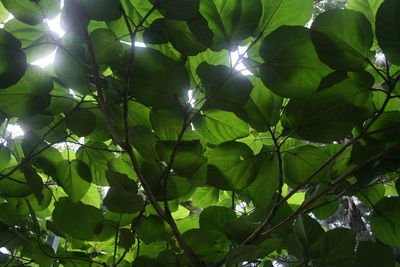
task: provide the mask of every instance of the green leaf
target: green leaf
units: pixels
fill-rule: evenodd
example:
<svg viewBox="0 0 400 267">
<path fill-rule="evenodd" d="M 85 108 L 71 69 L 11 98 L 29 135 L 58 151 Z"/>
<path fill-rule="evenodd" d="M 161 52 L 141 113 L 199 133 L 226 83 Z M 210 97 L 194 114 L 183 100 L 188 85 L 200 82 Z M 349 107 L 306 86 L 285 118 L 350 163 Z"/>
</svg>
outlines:
<svg viewBox="0 0 400 267">
<path fill-rule="evenodd" d="M 293 26 L 304 26 L 310 19 L 312 15 L 313 11 L 313 1 L 309 0 L 262 0 L 263 9 L 263 13 L 260 22 L 259 26 L 259 30 L 267 34 L 273 31 L 279 27 L 284 25 Z"/>
<path fill-rule="evenodd" d="M 201 208 L 206 208 L 206 207 L 215 205 L 218 203 L 219 195 L 219 190 L 213 187 L 197 187 L 196 191 L 193 194 L 191 199 L 193 206 Z"/>
<path fill-rule="evenodd" d="M 391 248 L 378 243 L 375 243 L 363 241 L 358 244 L 357 250 L 356 254 L 357 266 L 383 266 L 394 267 L 396 263 L 395 262 L 395 257 Z"/>
<path fill-rule="evenodd" d="M 96 230 L 98 226 L 99 226 L 103 219 L 101 210 L 96 208 L 92 206 L 86 205 L 79 203 L 74 203 L 68 198 L 63 197 L 59 199 L 57 203 L 53 212 L 52 217 L 57 226 L 63 231 L 67 233 L 73 237 L 82 240 L 88 240 L 96 234 Z M 75 217 L 79 214 L 79 218 Z"/>
<path fill-rule="evenodd" d="M 76 2 L 83 15 L 89 19 L 93 20 L 106 21 L 110 21 L 118 19 L 122 15 L 120 7 L 120 0 L 100 0 L 92 1 L 80 0 L 76 0 Z"/>
<path fill-rule="evenodd" d="M 166 20 L 164 26 L 167 37 L 176 50 L 185 55 L 190 56 L 194 56 L 201 52 L 205 51 L 212 41 L 212 33 L 208 27 L 206 20 L 200 16 L 188 22 L 179 21 L 173 20 Z"/>
<path fill-rule="evenodd" d="M 305 259 L 308 255 L 310 246 L 311 246 L 325 233 L 324 231 L 317 221 L 307 215 L 303 214 L 297 217 L 295 225 L 294 231 L 285 241 L 285 247 L 288 250 L 289 254 L 294 256 L 300 259 Z"/>
<path fill-rule="evenodd" d="M 149 44 L 163 44 L 168 42 L 168 38 L 166 30 L 166 21 L 164 18 L 160 18 L 153 21 L 151 25 L 146 29 L 145 30 L 143 34 L 143 39 L 144 43 Z M 181 25 L 187 25 L 183 21 Z M 177 21 L 176 22 L 180 24 L 180 23 L 181 22 Z"/>
<path fill-rule="evenodd" d="M 247 136 L 249 133 L 249 128 L 247 124 L 241 120 L 233 113 L 219 110 L 207 110 L 200 116 L 194 119 L 193 123 L 194 127 L 203 138 L 207 141 L 214 144 L 219 144 L 228 141 L 234 140 L 243 137 Z"/>
<path fill-rule="evenodd" d="M 375 139 L 386 142 L 387 143 L 393 142 L 397 142 L 397 136 L 399 135 L 400 131 L 399 125 L 400 121 L 399 115 L 400 113 L 399 111 L 390 111 L 382 113 L 379 117 L 375 122 L 368 130 L 369 133 L 378 132 L 375 134 L 370 134 L 369 136 Z"/>
<path fill-rule="evenodd" d="M 133 65 L 135 66 L 135 70 L 131 75 L 131 82 L 130 93 L 135 97 L 137 101 L 144 105 L 159 108 L 179 107 L 180 103 L 184 103 L 184 101 L 187 97 L 187 91 L 189 88 L 189 77 L 187 72 L 183 65 L 169 58 L 158 51 L 150 48 L 135 47 L 135 55 Z M 125 55 L 122 62 L 113 66 L 113 69 L 118 73 L 126 73 L 130 51 L 126 51 Z"/>
<path fill-rule="evenodd" d="M 339 202 L 336 198 L 336 195 L 332 194 L 331 195 L 327 195 L 319 198 L 314 203 L 310 205 L 310 209 L 313 209 L 313 213 L 319 220 L 323 220 L 331 216 L 338 210 L 339 206 Z M 318 196 L 325 190 L 329 187 L 329 184 L 325 183 L 321 183 L 316 186 L 317 187 L 312 188 L 312 187 L 308 190 L 307 191 L 305 195 L 305 201 L 311 200 Z M 318 208 L 317 208 L 320 204 L 324 203 L 324 205 Z"/>
<path fill-rule="evenodd" d="M 26 61 L 26 57 L 25 53 L 21 49 L 21 42 L 13 36 L 13 35 L 2 29 L 0 29 L 0 88 L 6 88 L 16 83 L 21 79 L 24 74 L 27 67 Z"/>
<path fill-rule="evenodd" d="M 53 178 L 57 176 L 57 166 L 59 162 L 63 160 L 61 153 L 57 149 L 53 147 L 48 147 L 46 143 L 37 136 L 31 132 L 27 132 L 24 134 L 24 138 L 21 145 L 23 150 L 23 152 L 26 157 L 34 154 L 39 153 L 31 159 L 31 163 L 37 168 L 44 172 L 44 173 L 53 177 Z M 37 152 L 41 149 L 41 153 Z"/>
<path fill-rule="evenodd" d="M 184 124 L 184 118 L 182 112 L 177 110 L 171 109 L 165 109 L 155 110 L 153 109 L 150 114 L 151 127 L 147 128 L 152 128 L 156 136 L 162 140 L 170 141 L 171 140 L 177 140 L 180 133 Z M 199 139 L 199 137 L 195 131 L 189 127 L 185 131 L 184 136 L 183 134 L 182 140 L 188 140 Z"/>
<path fill-rule="evenodd" d="M 164 222 L 160 217 L 153 215 L 149 215 L 151 216 L 140 218 L 139 222 L 134 230 L 138 236 L 145 244 L 149 244 L 157 240 L 160 240 L 165 231 L 165 227 Z"/>
<path fill-rule="evenodd" d="M 235 212 L 231 209 L 224 207 L 213 206 L 209 206 L 201 212 L 199 222 L 201 230 L 202 229 L 215 233 L 219 235 L 221 234 L 225 234 L 226 225 L 232 220 L 236 218 Z"/>
<path fill-rule="evenodd" d="M 235 0 L 200 0 L 200 12 L 204 18 L 208 21 L 208 24 L 214 35 L 212 50 L 217 51 L 223 49 L 227 49 L 234 48 L 234 44 L 251 36 L 255 31 L 261 18 L 262 8 L 260 0 L 237 1 Z"/>
<path fill-rule="evenodd" d="M 313 145 L 305 144 L 307 145 L 298 146 L 285 152 L 283 156 L 283 165 L 284 175 L 286 182 L 290 185 L 296 185 L 300 184 L 304 181 L 326 161 L 330 158 L 330 155 L 319 147 Z M 315 183 L 328 180 L 327 173 L 329 169 L 325 169 L 320 172 L 312 179 L 311 183 Z"/>
<path fill-rule="evenodd" d="M 150 113 L 151 109 L 137 102 L 129 101 L 128 107 L 129 107 L 128 119 L 129 125 L 134 126 L 143 126 L 149 128 L 151 128 L 150 119 Z"/>
<path fill-rule="evenodd" d="M 84 94 L 88 93 L 89 74 L 90 72 L 86 66 L 89 65 L 87 55 L 87 47 L 85 42 L 83 38 L 79 35 L 73 32 L 71 32 L 64 35 L 61 44 L 67 50 L 61 49 L 57 49 L 54 60 L 53 67 L 55 72 L 62 83 L 66 85 L 66 87 L 76 90 Z M 85 64 L 87 64 L 83 66 L 82 62 Z"/>
<path fill-rule="evenodd" d="M 96 58 L 96 62 L 99 64 L 111 64 L 121 55 L 122 51 L 122 44 L 117 38 L 113 32 L 107 29 L 99 28 L 101 29 L 97 29 L 90 33 L 90 37 L 93 44 L 94 53 Z"/>
<path fill-rule="evenodd" d="M 95 130 L 96 126 L 96 119 L 94 115 L 90 111 L 82 110 L 76 110 L 71 114 L 67 117 L 66 122 L 67 125 L 70 130 L 75 134 L 80 137 L 89 135 L 90 134 Z"/>
<path fill-rule="evenodd" d="M 135 242 L 135 236 L 133 232 L 128 229 L 124 228 L 123 228 L 119 230 L 119 240 L 118 245 L 123 248 L 127 250 L 130 249 Z"/>
<path fill-rule="evenodd" d="M 201 81 L 206 93 L 206 105 L 213 108 L 218 108 L 227 111 L 235 111 L 241 106 L 247 103 L 253 86 L 247 78 L 238 72 L 223 65 L 215 66 L 205 63 L 201 63 L 198 67 L 196 71 L 201 80 Z"/>
<path fill-rule="evenodd" d="M 32 254 L 32 259 L 41 266 L 46 267 L 51 267 L 55 260 L 55 256 L 56 256 L 52 247 L 47 244 L 42 244 L 38 243 L 33 249 Z"/>
<path fill-rule="evenodd" d="M 164 190 L 164 184 L 161 179 L 162 175 L 162 167 L 158 166 L 145 162 L 142 166 L 143 175 L 145 176 L 149 183 L 152 189 L 153 194 L 154 194 L 157 201 L 163 201 L 165 196 L 167 200 L 173 200 L 185 195 L 190 192 L 193 188 L 189 182 L 184 178 L 171 173 L 168 178 L 167 188 Z"/>
<path fill-rule="evenodd" d="M 242 108 L 238 107 L 239 109 L 235 111 L 235 114 L 244 121 L 248 123 L 250 126 L 258 131 L 263 132 L 268 130 L 268 125 L 273 126 L 279 121 L 281 108 L 282 108 L 283 100 L 281 97 L 276 95 L 269 90 L 265 87 L 261 80 L 255 77 L 249 77 L 253 87 L 248 101 Z"/>
<path fill-rule="evenodd" d="M 38 1 L 24 0 L 2 0 L 3 6 L 19 20 L 23 22 L 31 25 L 35 25 L 41 23 L 45 17 L 52 19 L 55 15 L 59 13 L 60 9 L 60 0 L 42 0 Z"/>
<path fill-rule="evenodd" d="M 260 74 L 261 78 L 265 85 L 276 94 L 285 97 L 297 97 L 306 95 L 310 93 L 315 92 L 322 78 L 332 71 L 320 61 L 311 40 L 310 30 L 306 28 L 297 26 L 282 26 L 267 36 L 264 40 L 260 48 L 260 56 L 264 59 L 265 63 L 261 65 Z"/>
<path fill-rule="evenodd" d="M 175 141 L 165 141 L 163 142 L 158 142 L 156 147 L 162 161 L 169 162 L 171 157 L 172 152 L 175 146 L 177 145 L 175 156 L 174 154 L 174 161 L 172 165 L 172 169 L 179 175 L 183 175 L 183 176 L 191 174 L 200 168 L 203 161 L 202 155 L 203 149 L 199 141 L 181 142 L 178 144 L 178 146 Z"/>
<path fill-rule="evenodd" d="M 0 23 L 3 24 L 4 24 L 4 22 L 9 16 L 8 10 L 6 9 L 5 8 L 1 1 L 0 2 Z"/>
<path fill-rule="evenodd" d="M 103 199 L 104 204 L 110 211 L 118 213 L 127 213 L 131 214 L 135 213 L 139 211 L 143 208 L 144 204 L 142 197 L 136 194 L 132 194 L 131 192 L 123 191 L 114 188 L 110 188 L 104 200 Z"/>
<path fill-rule="evenodd" d="M 57 171 L 58 175 L 56 180 L 68 195 L 71 201 L 76 203 L 82 199 L 89 189 L 92 180 L 92 176 L 89 168 L 83 161 L 74 159 L 73 161 L 64 160 L 60 162 L 57 167 Z"/>
<path fill-rule="evenodd" d="M 304 214 L 303 214 L 297 218 L 295 225 L 295 232 L 296 234 L 306 247 L 310 246 L 313 244 L 325 233 L 323 229 L 320 224 L 309 216 Z"/>
<path fill-rule="evenodd" d="M 55 34 L 49 31 L 43 23 L 33 26 L 28 25 L 16 19 L 12 19 L 4 25 L 4 29 L 14 35 L 21 43 L 25 53 L 27 57 L 27 62 L 32 62 L 41 58 L 45 55 L 50 54 L 56 47 L 54 40 L 50 34 Z"/>
<path fill-rule="evenodd" d="M 109 161 L 108 166 L 109 170 L 112 171 L 127 175 L 129 178 L 134 179 L 137 177 L 130 163 L 129 159 L 127 159 L 123 157 L 119 158 L 114 158 Z"/>
<path fill-rule="evenodd" d="M 198 12 L 200 0 L 153 0 L 154 4 L 155 4 L 160 12 L 165 17 L 169 19 L 180 20 L 189 20 L 196 16 Z"/>
<path fill-rule="evenodd" d="M 10 163 L 11 157 L 11 153 L 9 149 L 6 146 L 2 145 L 0 147 L 0 171 L 4 170 L 8 165 Z"/>
<path fill-rule="evenodd" d="M 257 156 L 260 160 L 258 172 L 255 179 L 249 186 L 244 189 L 245 194 L 252 200 L 255 206 L 259 207 L 268 208 L 274 199 L 274 197 L 279 187 L 279 178 L 277 157 L 266 153 L 267 154 Z"/>
<path fill-rule="evenodd" d="M 101 204 L 101 197 L 98 188 L 93 184 L 91 184 L 88 190 L 85 195 L 84 195 L 80 201 L 85 204 L 88 205 L 90 205 L 97 208 L 100 208 Z"/>
<path fill-rule="evenodd" d="M 359 190 L 356 195 L 357 197 L 366 207 L 371 208 L 377 204 L 385 195 L 385 186 L 382 184 L 377 184 L 375 185 L 366 187 Z"/>
<path fill-rule="evenodd" d="M 36 198 L 39 203 L 43 201 L 44 197 L 43 193 L 43 189 L 44 185 L 42 179 L 37 172 L 33 167 L 29 165 L 26 165 L 21 167 L 21 169 L 25 177 L 26 177 L 26 181 L 31 191 Z"/>
<path fill-rule="evenodd" d="M 98 185 L 108 185 L 105 175 L 107 169 L 107 165 L 109 161 L 113 156 L 110 152 L 104 151 L 108 149 L 105 144 L 98 142 L 87 142 L 87 146 L 82 146 L 77 150 L 76 154 L 76 158 L 82 161 L 88 165 L 91 171 L 93 182 Z"/>
<path fill-rule="evenodd" d="M 370 74 L 365 72 L 351 73 L 335 72 L 324 78 L 319 87 L 317 92 L 300 98 L 291 99 L 285 108 L 282 119 L 282 124 L 284 128 L 284 133 L 289 134 L 295 138 L 324 143 L 340 140 L 350 133 L 353 128 L 373 114 L 375 108 L 373 104 L 370 100 L 372 95 L 369 89 L 373 84 L 374 80 Z"/>
<path fill-rule="evenodd" d="M 209 253 L 213 250 L 212 246 L 216 244 L 218 236 L 215 234 L 211 232 L 201 229 L 192 229 L 183 233 L 182 237 L 188 244 L 193 250 L 196 254 L 203 255 L 205 255 Z"/>
<path fill-rule="evenodd" d="M 107 171 L 106 175 L 110 186 L 110 188 L 104 200 L 105 206 L 110 210 L 114 212 L 121 213 L 134 213 L 140 211 L 144 206 L 144 202 L 142 198 L 137 194 L 138 190 L 136 182 L 129 178 L 127 175 L 116 172 L 111 171 Z"/>
<path fill-rule="evenodd" d="M 356 233 L 350 230 L 342 228 L 337 228 L 324 233 L 310 248 L 310 252 L 312 256 L 318 258 L 323 262 L 320 264 L 326 264 L 324 265 L 339 263 L 343 261 L 347 260 L 353 256 L 356 243 Z"/>
<path fill-rule="evenodd" d="M 361 12 L 365 15 L 371 24 L 374 34 L 375 32 L 375 24 L 376 20 L 375 19 L 377 11 L 380 6 L 384 0 L 349 0 L 347 3 L 346 8 L 349 9 Z"/>
<path fill-rule="evenodd" d="M 32 192 L 30 187 L 27 182 L 26 178 L 23 172 L 22 171 L 17 169 L 14 173 L 9 176 L 11 178 L 2 178 L 0 181 L 0 196 L 3 197 L 17 197 L 21 198 L 26 197 Z M 16 166 L 12 167 L 10 167 L 4 170 L 3 170 L 2 174 L 4 175 L 15 168 Z"/>
<path fill-rule="evenodd" d="M 372 231 L 379 240 L 385 244 L 392 246 L 400 246 L 400 240 L 399 236 L 400 230 L 400 222 L 399 218 L 400 210 L 400 197 L 391 197 L 389 198 L 383 198 L 375 207 L 375 211 L 371 218 L 371 225 Z"/>
<path fill-rule="evenodd" d="M 400 42 L 399 33 L 400 35 L 399 19 L 396 15 L 400 10 L 400 2 L 393 0 L 385 0 L 379 8 L 376 15 L 376 35 L 380 47 L 385 54 L 388 60 L 392 63 L 398 65 L 400 64 L 399 47 Z"/>
<path fill-rule="evenodd" d="M 370 49 L 373 41 L 373 36 L 370 22 L 363 14 L 357 11 L 336 9 L 327 11 L 321 14 L 316 18 L 311 27 L 312 39 L 321 60 L 333 69 L 347 71 L 359 71 L 366 67 L 370 53 Z"/>
<path fill-rule="evenodd" d="M 148 128 L 141 126 L 134 126 L 136 127 L 132 127 L 130 131 L 130 135 L 131 143 L 139 153 L 146 161 L 150 162 L 157 163 L 157 162 L 159 158 L 156 148 L 156 144 L 158 140 L 158 139 Z"/>
<path fill-rule="evenodd" d="M 232 190 L 245 188 L 247 186 L 256 178 L 257 168 L 257 160 L 254 158 L 252 150 L 245 144 L 236 142 L 227 142 L 219 145 L 208 153 L 208 160 L 207 183 L 218 188 L 226 190 Z"/>
</svg>

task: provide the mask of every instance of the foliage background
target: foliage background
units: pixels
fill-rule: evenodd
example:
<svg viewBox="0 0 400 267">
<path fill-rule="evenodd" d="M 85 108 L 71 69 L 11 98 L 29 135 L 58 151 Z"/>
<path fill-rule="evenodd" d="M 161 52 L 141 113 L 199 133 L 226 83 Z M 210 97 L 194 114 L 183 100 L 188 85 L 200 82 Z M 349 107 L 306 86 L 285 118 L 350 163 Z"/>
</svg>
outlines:
<svg viewBox="0 0 400 267">
<path fill-rule="evenodd" d="M 308 0 L 99 0 L 1 0 L 0 9 L 0 150 L 0 263 L 4 266 L 365 266 L 399 266 L 400 227 L 399 122 L 400 2 L 393 0 L 312 1 Z M 36 66 L 37 60 L 54 53 L 54 63 L 43 68 Z M 59 16 L 64 33 L 62 37 L 52 31 L 51 21 Z M 22 129 L 21 136 L 13 134 L 18 127 Z"/>
</svg>

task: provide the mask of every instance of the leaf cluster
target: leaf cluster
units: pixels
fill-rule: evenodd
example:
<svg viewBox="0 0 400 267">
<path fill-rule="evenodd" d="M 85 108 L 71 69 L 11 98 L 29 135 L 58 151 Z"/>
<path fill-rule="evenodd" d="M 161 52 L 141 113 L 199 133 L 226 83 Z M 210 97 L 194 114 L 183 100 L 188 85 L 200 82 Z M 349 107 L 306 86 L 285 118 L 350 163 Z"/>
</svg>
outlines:
<svg viewBox="0 0 400 267">
<path fill-rule="evenodd" d="M 0 264 L 10 266 L 238 266 L 246 262 L 258 266 L 271 266 L 274 261 L 289 257 L 291 266 L 398 266 L 392 247 L 400 246 L 400 140 L 400 71 L 400 2 L 396 0 L 349 0 L 345 8 L 334 8 L 313 16 L 315 5 L 311 0 L 125 0 L 49 0 L 0 0 L 0 144 Z M 358 198 L 372 213 L 370 222 L 357 221 L 357 208 L 349 204 L 347 228 L 325 229 L 320 222 L 337 212 L 339 200 Z M 50 30 L 49 21 L 59 16 L 65 34 L 61 36 Z M 54 53 L 54 63 L 44 68 L 36 66 L 33 62 L 50 53 Z M 11 129 L 19 126 L 25 134 L 15 137 Z M 359 238 L 363 231 L 371 238 L 366 241 Z"/>
</svg>

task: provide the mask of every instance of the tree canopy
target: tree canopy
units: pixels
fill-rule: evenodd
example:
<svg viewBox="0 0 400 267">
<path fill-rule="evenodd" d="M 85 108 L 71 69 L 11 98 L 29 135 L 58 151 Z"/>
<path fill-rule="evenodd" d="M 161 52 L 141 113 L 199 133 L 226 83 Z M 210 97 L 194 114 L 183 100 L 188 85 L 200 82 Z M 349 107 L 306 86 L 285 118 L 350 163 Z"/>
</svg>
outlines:
<svg viewBox="0 0 400 267">
<path fill-rule="evenodd" d="M 97 267 L 132 266 L 325 266 L 399 266 L 400 224 L 400 0 L 349 0 L 346 5 L 330 1 L 294 0 L 0 0 L 0 212 L 0 265 L 5 266 L 93 266 Z M 61 36 L 51 30 L 49 21 L 59 16 L 65 34 Z M 31 63 L 54 52 L 54 62 L 43 68 Z M 346 222 L 338 225 L 326 223 L 339 216 Z M 16 137 L 11 129 L 19 126 L 24 133 Z"/>
</svg>

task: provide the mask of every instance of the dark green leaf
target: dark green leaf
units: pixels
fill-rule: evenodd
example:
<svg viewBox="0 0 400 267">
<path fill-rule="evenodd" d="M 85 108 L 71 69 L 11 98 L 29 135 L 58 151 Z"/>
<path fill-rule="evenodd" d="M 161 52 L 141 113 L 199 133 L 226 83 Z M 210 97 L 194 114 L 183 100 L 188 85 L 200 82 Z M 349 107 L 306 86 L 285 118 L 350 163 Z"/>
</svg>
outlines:
<svg viewBox="0 0 400 267">
<path fill-rule="evenodd" d="M 59 228 L 73 237 L 82 240 L 88 240 L 96 234 L 96 230 L 99 225 L 103 219 L 101 210 L 97 209 L 92 206 L 85 205 L 80 203 L 74 203 L 68 198 L 63 197 L 59 199 L 57 204 L 53 212 L 52 216 L 54 221 Z"/>
<path fill-rule="evenodd" d="M 284 174 L 286 181 L 289 185 L 296 185 L 300 184 L 305 180 L 315 171 L 327 160 L 330 158 L 330 155 L 319 147 L 312 145 L 308 145 L 298 146 L 285 152 L 283 156 L 283 166 Z M 311 182 L 314 183 L 328 180 L 327 173 L 328 169 L 324 169 L 315 176 Z"/>
<path fill-rule="evenodd" d="M 168 19 L 181 20 L 189 20 L 197 15 L 199 7 L 200 0 L 153 0 L 161 13 Z"/>
<path fill-rule="evenodd" d="M 119 241 L 118 245 L 123 248 L 126 249 L 127 249 L 131 248 L 135 241 L 135 236 L 133 232 L 128 229 L 124 228 L 123 228 L 119 230 Z"/>
<path fill-rule="evenodd" d="M 78 5 L 77 5 L 80 10 L 83 14 L 81 14 L 92 20 L 109 21 L 115 20 L 119 18 L 122 14 L 120 8 L 120 0 L 99 0 L 93 1 L 79 0 L 75 0 Z"/>
<path fill-rule="evenodd" d="M 328 142 L 340 140 L 350 133 L 353 128 L 356 124 L 361 122 L 373 114 L 375 108 L 370 99 L 372 95 L 368 89 L 373 85 L 374 81 L 371 75 L 365 72 L 349 73 L 335 72 L 322 80 L 317 92 L 303 97 L 290 100 L 283 113 L 282 124 L 284 128 L 284 133 L 289 134 L 293 137 L 310 141 L 321 142 Z"/>
<path fill-rule="evenodd" d="M 191 247 L 196 254 L 205 255 L 211 252 L 213 248 L 211 247 L 218 242 L 217 241 L 218 236 L 215 234 L 211 232 L 201 229 L 192 229 L 183 233 L 182 237 L 184 238 L 184 239 Z"/>
<path fill-rule="evenodd" d="M 242 143 L 234 142 L 228 142 L 221 144 L 208 153 L 208 162 L 207 183 L 221 189 L 227 190 L 240 189 L 244 188 L 250 184 L 256 177 L 257 169 L 257 160 L 253 155 L 253 153 L 249 147 Z"/>
<path fill-rule="evenodd" d="M 400 197 L 391 197 L 389 198 L 383 198 L 375 207 L 375 211 L 371 218 L 371 227 L 374 234 L 379 240 L 385 244 L 392 246 L 400 246 L 400 240 L 399 236 L 400 230 L 400 222 L 399 218 L 400 210 Z"/>
<path fill-rule="evenodd" d="M 13 36 L 13 35 L 2 29 L 0 29 L 0 88 L 6 88 L 18 82 L 24 74 L 27 67 L 26 61 L 26 57 L 25 53 L 21 49 L 21 42 Z"/>
<path fill-rule="evenodd" d="M 88 142 L 87 147 L 85 146 L 80 147 L 76 153 L 76 158 L 82 161 L 88 165 L 90 169 L 92 174 L 93 182 L 98 185 L 108 185 L 106 180 L 105 173 L 108 168 L 107 167 L 108 161 L 114 156 L 110 152 L 104 151 L 108 149 L 105 144 L 98 142 Z"/>
<path fill-rule="evenodd" d="M 4 29 L 12 34 L 19 39 L 26 54 L 28 63 L 32 62 L 41 58 L 45 55 L 50 54 L 57 47 L 52 36 L 53 32 L 49 32 L 49 31 L 44 24 L 34 25 L 36 26 L 31 26 L 21 22 L 16 19 L 12 19 L 4 25 Z"/>
<path fill-rule="evenodd" d="M 284 25 L 299 26 L 304 26 L 310 19 L 312 15 L 313 11 L 313 1 L 309 0 L 262 0 L 263 9 L 263 13 L 260 22 L 259 27 L 260 31 L 263 31 L 268 34 L 273 31 L 279 27 Z"/>
<path fill-rule="evenodd" d="M 206 50 L 207 46 L 201 42 L 204 40 L 207 40 L 206 44 L 210 44 L 212 41 L 212 33 L 208 27 L 207 22 L 200 16 L 196 17 L 198 18 L 193 19 L 189 22 L 178 21 L 174 20 L 165 20 L 165 28 L 166 34 L 171 43 L 177 51 L 185 55 L 190 56 L 194 56 L 201 52 Z"/>
<path fill-rule="evenodd" d="M 356 256 L 357 263 L 356 267 L 367 266 L 380 266 L 395 267 L 395 258 L 392 249 L 383 245 L 378 243 L 366 242 L 359 242 L 357 249 Z"/>
<path fill-rule="evenodd" d="M 138 236 L 145 244 L 149 244 L 157 240 L 163 239 L 162 238 L 162 237 L 165 231 L 165 226 L 163 221 L 160 217 L 153 215 L 149 215 L 151 216 L 140 218 L 139 222 L 134 230 Z"/>
<path fill-rule="evenodd" d="M 110 64 L 114 62 L 122 52 L 122 45 L 113 32 L 107 29 L 100 28 L 102 29 L 97 29 L 90 33 L 91 40 L 93 44 L 94 54 L 95 52 L 96 62 L 99 64 Z"/>
<path fill-rule="evenodd" d="M 221 109 L 227 111 L 234 111 L 243 105 L 247 103 L 252 89 L 252 85 L 246 77 L 234 70 L 222 65 L 216 66 L 210 65 L 206 63 L 201 63 L 198 67 L 196 71 L 202 82 L 202 84 L 206 92 L 206 102 L 208 106 Z"/>
<path fill-rule="evenodd" d="M 26 178 L 23 172 L 22 171 L 17 169 L 14 173 L 9 176 L 11 178 L 3 178 L 3 176 L 0 180 L 0 196 L 3 197 L 18 197 L 22 198 L 27 196 L 32 192 L 30 187 L 27 182 Z M 13 170 L 16 166 L 12 167 L 10 167 L 4 170 L 3 170 L 2 174 L 4 175 Z"/>
<path fill-rule="evenodd" d="M 277 157 L 268 154 L 256 156 L 260 159 L 258 172 L 255 179 L 249 186 L 244 189 L 244 191 L 249 198 L 253 201 L 254 205 L 265 208 L 269 207 L 274 199 L 275 194 L 278 189 L 279 185 L 279 178 Z"/>
<path fill-rule="evenodd" d="M 66 49 L 57 49 L 54 61 L 54 70 L 61 82 L 71 89 L 76 90 L 82 93 L 88 93 L 88 89 L 89 75 L 90 71 L 86 66 L 88 65 L 87 54 L 87 49 L 86 44 L 82 37 L 75 33 L 73 32 L 65 34 L 61 42 L 62 46 Z M 83 65 L 83 63 L 87 65 Z"/>
<path fill-rule="evenodd" d="M 74 160 L 70 161 L 64 160 L 58 164 L 57 169 L 58 174 L 56 179 L 59 184 L 69 196 L 72 202 L 79 202 L 89 189 L 92 180 L 92 176 L 89 168 L 83 161 L 79 160 Z"/>
<path fill-rule="evenodd" d="M 234 140 L 243 137 L 247 136 L 249 133 L 249 128 L 247 124 L 238 118 L 234 113 L 217 110 L 208 110 L 198 117 L 193 121 L 194 127 L 203 138 L 207 141 L 214 144 L 219 144 L 228 141 Z"/>
<path fill-rule="evenodd" d="M 356 242 L 356 233 L 350 230 L 342 228 L 338 228 L 329 231 L 323 234 L 320 239 L 313 244 L 310 248 L 310 252 L 313 256 L 322 260 L 322 264 L 332 264 L 339 263 L 348 259 L 352 257 L 354 253 Z"/>
<path fill-rule="evenodd" d="M 322 78 L 332 71 L 320 61 L 311 40 L 310 30 L 306 28 L 297 26 L 282 26 L 267 36 L 264 40 L 260 48 L 260 55 L 265 61 L 260 70 L 260 75 L 262 80 L 266 86 L 278 95 L 285 97 L 296 97 L 303 96 L 316 91 L 319 84 Z"/>
<path fill-rule="evenodd" d="M 189 88 L 189 79 L 188 74 L 183 65 L 169 58 L 156 50 L 149 48 L 136 47 L 133 65 L 135 66 L 135 70 L 132 74 L 130 93 L 142 104 L 158 108 L 162 108 L 179 107 L 179 103 L 183 103 L 187 96 L 187 91 Z M 129 51 L 127 50 L 121 64 L 113 65 L 113 69 L 118 73 L 125 73 L 127 69 L 129 56 Z"/>
<path fill-rule="evenodd" d="M 78 136 L 86 136 L 90 134 L 95 130 L 96 126 L 96 119 L 94 115 L 90 111 L 82 110 L 77 110 L 67 117 L 66 123 L 68 127 L 72 132 Z"/>
<path fill-rule="evenodd" d="M 219 235 L 221 234 L 225 234 L 226 225 L 232 220 L 236 218 L 235 212 L 231 209 L 224 207 L 213 206 L 209 206 L 201 212 L 199 222 L 201 230 L 202 229 L 215 233 Z"/>
<path fill-rule="evenodd" d="M 349 0 L 346 6 L 348 10 L 349 9 L 355 10 L 360 12 L 364 14 L 370 22 L 373 29 L 373 32 L 375 32 L 375 18 L 377 11 L 381 4 L 382 4 L 383 0 Z"/>
<path fill-rule="evenodd" d="M 385 0 L 380 7 L 377 12 L 376 17 L 376 36 L 378 40 L 379 45 L 386 56 L 391 63 L 398 65 L 400 64 L 399 48 L 400 40 L 399 36 L 400 32 L 399 21 L 399 17 L 395 15 L 400 11 L 400 3 L 395 0 Z"/>
<path fill-rule="evenodd" d="M 200 12 L 204 18 L 208 21 L 209 26 L 214 35 L 212 49 L 216 51 L 223 49 L 229 49 L 234 46 L 234 44 L 247 38 L 255 32 L 261 16 L 262 8 L 260 0 L 237 1 L 235 0 L 200 0 Z"/>
<path fill-rule="evenodd" d="M 26 0 L 1 0 L 6 9 L 10 11 L 17 19 L 23 22 L 31 25 L 35 25 L 40 23 L 45 17 L 49 18 L 53 18 L 59 12 L 60 8 L 60 0 L 42 0 L 38 1 Z"/>
<path fill-rule="evenodd" d="M 321 60 L 333 69 L 345 71 L 359 71 L 366 67 L 370 54 L 370 50 L 373 40 L 371 25 L 367 18 L 361 13 L 357 11 L 336 9 L 327 11 L 318 16 L 312 24 L 312 38 L 319 56 Z"/>
<path fill-rule="evenodd" d="M 249 77 L 249 79 L 253 85 L 249 100 L 242 108 L 235 111 L 235 114 L 240 118 L 249 124 L 250 126 L 258 131 L 263 132 L 268 130 L 268 125 L 273 126 L 279 121 L 281 108 L 283 103 L 283 99 L 273 93 L 265 87 L 261 80 L 255 77 Z"/>
</svg>

